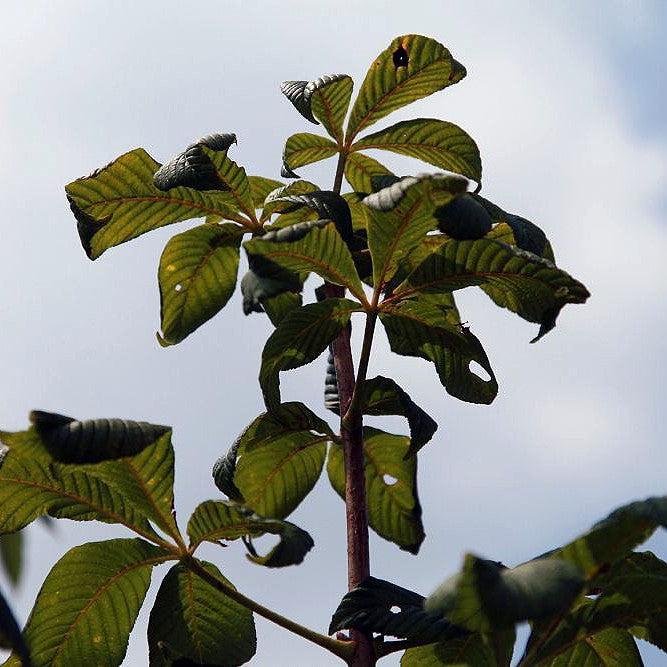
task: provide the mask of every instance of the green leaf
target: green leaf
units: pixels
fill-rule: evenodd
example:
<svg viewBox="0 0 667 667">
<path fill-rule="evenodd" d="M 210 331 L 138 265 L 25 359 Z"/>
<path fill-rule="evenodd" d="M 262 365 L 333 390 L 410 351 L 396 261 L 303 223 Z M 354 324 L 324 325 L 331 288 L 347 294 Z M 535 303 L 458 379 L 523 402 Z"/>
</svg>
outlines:
<svg viewBox="0 0 667 667">
<path fill-rule="evenodd" d="M 319 478 L 326 455 L 327 443 L 334 437 L 330 427 L 303 404 L 293 402 L 281 404 L 275 412 L 261 414 L 244 431 L 234 445 L 236 460 L 233 482 L 242 496 L 244 504 L 265 517 L 282 519 L 289 515 L 310 492 Z"/>
<path fill-rule="evenodd" d="M 251 195 L 256 210 L 262 209 L 266 198 L 270 193 L 277 189 L 285 186 L 285 184 L 276 180 L 258 176 L 247 176 L 250 185 Z"/>
<path fill-rule="evenodd" d="M 259 220 L 263 222 L 269 219 L 273 214 L 288 210 L 293 206 L 290 202 L 283 199 L 284 196 L 292 194 L 304 194 L 310 192 L 317 191 L 318 187 L 314 184 L 305 180 L 299 180 L 277 188 L 267 194 L 264 201 L 264 206 Z"/>
<path fill-rule="evenodd" d="M 417 492 L 417 456 L 406 457 L 410 448 L 410 441 L 408 437 L 391 434 L 365 426 L 364 433 L 365 482 L 369 525 L 380 536 L 396 544 L 402 549 L 414 554 L 418 552 L 424 537 L 420 505 Z M 342 446 L 332 443 L 329 454 L 327 470 L 332 486 L 341 497 L 345 499 L 345 473 Z"/>
<path fill-rule="evenodd" d="M 453 239 L 443 244 L 426 258 L 394 293 L 394 298 L 399 299 L 425 292 L 450 291 L 478 284 L 496 304 L 509 309 L 528 321 L 540 324 L 539 334 L 531 342 L 537 341 L 554 327 L 559 312 L 567 303 L 584 303 L 589 295 L 587 289 L 579 282 L 547 260 L 515 247 L 493 240 L 458 241 Z"/>
<path fill-rule="evenodd" d="M 290 170 L 329 158 L 337 154 L 338 148 L 336 144 L 328 138 L 310 133 L 298 133 L 289 137 L 285 145 L 283 152 L 283 165 Z"/>
<path fill-rule="evenodd" d="M 507 660 L 498 662 L 493 645 L 489 638 L 477 633 L 473 633 L 446 641 L 408 649 L 403 655 L 400 663 L 401 667 L 504 667 L 509 666 L 514 644 L 514 632 L 499 633 L 499 642 L 503 653 L 510 656 Z"/>
<path fill-rule="evenodd" d="M 262 275 L 251 267 L 243 277 L 240 285 L 241 289 L 243 314 L 248 315 L 253 312 L 263 312 L 271 300 L 278 307 L 277 320 L 273 322 L 277 327 L 277 321 L 281 321 L 283 315 L 285 315 L 295 307 L 301 305 L 302 297 L 299 293 L 303 285 L 302 279 L 297 275 L 289 272 L 283 271 L 278 267 L 266 264 L 262 267 L 257 267 L 262 271 L 272 270 L 272 275 Z M 282 309 L 275 300 L 284 296 L 286 308 Z"/>
<path fill-rule="evenodd" d="M 357 192 L 366 193 L 370 193 L 375 191 L 374 180 L 382 176 L 393 176 L 392 172 L 378 161 L 362 153 L 355 152 L 348 154 L 345 165 L 345 178 L 353 189 Z"/>
<path fill-rule="evenodd" d="M 438 612 L 452 623 L 476 632 L 492 632 L 525 620 L 547 618 L 560 611 L 567 610 L 582 590 L 584 583 L 583 575 L 577 567 L 566 561 L 558 559 L 532 561 L 511 569 L 506 568 L 501 564 L 468 554 L 465 558 L 461 572 L 451 577 L 438 587 L 424 602 L 425 609 L 430 612 Z"/>
<path fill-rule="evenodd" d="M 313 222 L 301 223 L 306 234 L 290 242 L 290 236 L 300 236 L 300 228 L 296 225 L 272 232 L 260 238 L 256 238 L 246 242 L 244 246 L 249 255 L 259 255 L 272 263 L 294 272 L 313 272 L 330 282 L 347 287 L 356 298 L 365 304 L 366 298 L 350 252 L 340 235 L 333 225 L 329 224 L 321 227 Z"/>
<path fill-rule="evenodd" d="M 171 553 L 139 539 L 116 539 L 107 541 L 84 544 L 68 551 L 52 569 L 43 584 L 27 623 L 24 633 L 35 667 L 115 667 L 121 664 L 125 656 L 129 636 L 149 586 L 152 567 L 174 557 Z"/>
<path fill-rule="evenodd" d="M 204 146 L 203 151 L 216 169 L 218 178 L 228 192 L 235 208 L 247 215 L 250 220 L 256 222 L 255 207 L 252 197 L 250 183 L 244 168 L 239 166 L 224 153 L 215 151 Z"/>
<path fill-rule="evenodd" d="M 467 181 L 461 177 L 438 174 L 404 178 L 392 185 L 366 197 L 363 202 L 375 211 L 368 225 L 368 244 L 373 261 L 373 279 L 375 287 L 380 288 L 391 280 L 401 262 L 438 223 L 433 215 L 436 205 L 446 203 L 465 191 Z"/>
<path fill-rule="evenodd" d="M 353 88 L 353 79 L 347 75 L 336 75 L 326 82 L 315 87 L 311 97 L 311 107 L 312 113 L 322 124 L 331 137 L 335 139 L 338 144 L 342 145 L 344 139 L 343 132 L 343 123 L 348 109 Z"/>
<path fill-rule="evenodd" d="M 363 414 L 372 415 L 399 415 L 407 418 L 410 429 L 410 448 L 406 456 L 411 456 L 424 446 L 433 436 L 438 427 L 437 423 L 422 409 L 414 403 L 410 397 L 393 379 L 380 376 L 365 381 L 362 400 Z"/>
<path fill-rule="evenodd" d="M 277 327 L 284 318 L 293 310 L 302 306 L 302 294 L 287 291 L 261 301 L 263 307 L 272 324 Z"/>
<path fill-rule="evenodd" d="M 614 628 L 609 628 L 598 633 L 586 637 L 553 659 L 549 659 L 539 662 L 539 667 L 572 667 L 576 666 L 595 667 L 643 667 L 643 662 L 636 644 L 630 632 Z"/>
<path fill-rule="evenodd" d="M 166 666 L 160 646 L 168 647 L 171 655 L 176 658 L 187 658 L 201 664 L 224 665 L 230 667 L 244 664 L 250 660 L 256 651 L 256 638 L 254 620 L 251 612 L 212 586 L 179 562 L 171 568 L 163 580 L 151 612 L 148 626 L 149 660 L 150 667 Z M 213 576 L 233 588 L 232 584 L 224 578 L 215 565 L 201 561 L 201 565 Z"/>
<path fill-rule="evenodd" d="M 587 579 L 592 579 L 615 562 L 622 559 L 637 546 L 649 538 L 658 527 L 667 528 L 667 496 L 649 498 L 643 501 L 637 501 L 621 507 L 612 512 L 608 517 L 594 525 L 590 530 L 571 542 L 547 555 L 551 557 L 563 559 L 575 565 L 586 575 Z"/>
<path fill-rule="evenodd" d="M 23 534 L 20 530 L 16 532 L 0 535 L 0 557 L 3 569 L 10 582 L 15 586 L 19 583 L 22 574 L 23 558 Z"/>
<path fill-rule="evenodd" d="M 162 345 L 171 345 L 181 341 L 222 309 L 233 293 L 236 285 L 242 231 L 237 224 L 205 224 L 172 237 L 162 253 L 158 273 L 161 302 L 161 322 L 162 334 L 157 337 Z"/>
<path fill-rule="evenodd" d="M 472 137 L 453 123 L 434 119 L 416 119 L 398 123 L 378 132 L 362 137 L 351 146 L 352 151 L 375 149 L 381 149 L 419 159 L 442 169 L 463 175 L 481 183 L 482 168 L 479 150 Z"/>
<path fill-rule="evenodd" d="M 468 631 L 455 627 L 437 613 L 426 612 L 423 605 L 425 597 L 387 581 L 369 577 L 345 595 L 332 617 L 328 634 L 347 629 L 356 629 L 370 634 L 377 633 L 426 644 L 437 640 L 454 638 L 469 635 Z"/>
<path fill-rule="evenodd" d="M 449 394 L 465 401 L 486 404 L 491 403 L 497 394 L 498 386 L 487 356 L 478 339 L 465 327 L 452 323 L 447 312 L 432 303 L 416 300 L 395 304 L 385 303 L 379 316 L 385 328 L 392 351 L 401 355 L 419 357 L 434 363 L 440 381 Z M 489 379 L 484 379 L 471 370 L 470 365 L 473 361 L 480 365 L 489 375 Z"/>
<path fill-rule="evenodd" d="M 89 258 L 95 260 L 107 249 L 133 239 L 145 233 L 169 224 L 211 215 L 241 221 L 245 220 L 237 214 L 238 209 L 229 193 L 219 190 L 204 191 L 183 187 L 162 191 L 153 184 L 153 176 L 160 165 L 140 147 L 121 156 L 111 163 L 87 177 L 75 180 L 65 188 L 72 211 L 76 219 L 81 243 Z"/>
<path fill-rule="evenodd" d="M 291 311 L 282 321 L 267 341 L 262 354 L 262 362 L 259 379 L 266 405 L 269 410 L 275 410 L 280 402 L 279 372 L 304 366 L 313 361 L 326 349 L 328 345 L 347 325 L 350 320 L 351 313 L 361 309 L 360 304 L 344 299 L 327 299 L 319 303 L 313 303 Z"/>
<path fill-rule="evenodd" d="M 150 539 L 158 537 L 148 523 L 149 519 L 172 536 L 179 534 L 173 515 L 173 450 L 171 444 L 171 428 L 143 423 L 118 420 L 93 420 L 80 422 L 63 416 L 35 411 L 31 416 L 35 425 L 27 431 L 12 434 L 1 433 L 0 440 L 10 447 L 0 470 L 0 533 L 14 532 L 42 515 L 79 520 L 98 520 L 111 523 L 120 523 Z"/>
<path fill-rule="evenodd" d="M 250 552 L 247 557 L 253 562 L 270 567 L 281 567 L 301 563 L 314 544 L 309 534 L 294 524 L 283 520 L 265 518 L 238 504 L 227 501 L 205 501 L 196 508 L 189 520 L 187 530 L 193 551 L 203 540 L 218 544 L 221 540 L 234 540 L 245 537 L 258 537 L 267 533 L 280 536 L 280 541 L 264 556 L 258 556 L 250 541 L 243 540 Z"/>
<path fill-rule="evenodd" d="M 460 81 L 466 74 L 465 68 L 453 59 L 450 53 L 443 45 L 432 39 L 418 35 L 403 35 L 395 38 L 371 65 L 353 106 L 347 128 L 346 143 L 351 143 L 357 133 L 397 109 Z"/>
</svg>

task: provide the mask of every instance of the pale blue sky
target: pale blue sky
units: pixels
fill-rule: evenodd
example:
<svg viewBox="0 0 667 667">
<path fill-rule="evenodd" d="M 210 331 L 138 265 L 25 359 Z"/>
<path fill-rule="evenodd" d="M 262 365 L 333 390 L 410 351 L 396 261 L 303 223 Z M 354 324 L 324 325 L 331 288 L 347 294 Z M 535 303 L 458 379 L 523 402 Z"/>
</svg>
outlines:
<svg viewBox="0 0 667 667">
<path fill-rule="evenodd" d="M 445 394 L 430 366 L 417 360 L 392 357 L 382 335 L 370 371 L 396 377 L 441 426 L 420 458 L 420 488 L 427 538 L 417 558 L 373 536 L 372 568 L 376 575 L 425 593 L 457 568 L 465 550 L 514 564 L 566 541 L 622 503 L 666 491 L 664 391 L 667 282 L 662 267 L 667 251 L 667 128 L 665 124 L 665 3 L 637 2 L 546 3 L 530 2 L 255 2 L 145 3 L 141 2 L 4 2 L 0 39 L 0 143 L 6 150 L 0 169 L 0 282 L 5 287 L 0 305 L 0 427 L 21 430 L 32 407 L 83 417 L 118 416 L 174 425 L 177 506 L 182 526 L 198 501 L 218 496 L 209 476 L 212 462 L 263 408 L 256 379 L 259 356 L 269 328 L 262 317 L 243 318 L 238 293 L 223 314 L 176 347 L 162 350 L 153 336 L 160 323 L 155 271 L 163 243 L 186 224 L 165 229 L 109 252 L 93 264 L 83 255 L 62 186 L 133 147 L 143 146 L 161 162 L 204 133 L 233 130 L 240 138 L 232 157 L 253 173 L 277 178 L 284 139 L 295 131 L 311 131 L 277 91 L 281 79 L 310 79 L 329 72 L 349 72 L 358 86 L 372 58 L 396 35 L 415 31 L 440 39 L 469 70 L 463 83 L 400 111 L 377 128 L 408 117 L 437 117 L 458 123 L 476 138 L 483 156 L 486 196 L 540 224 L 552 240 L 559 264 L 586 283 L 593 295 L 587 305 L 566 308 L 556 330 L 536 345 L 528 345 L 535 327 L 494 306 L 481 293 L 465 291 L 462 312 L 486 347 L 502 389 L 490 408 L 459 403 Z M 301 621 L 323 630 L 345 587 L 344 507 L 324 478 L 292 518 L 313 534 L 316 546 L 302 566 L 271 573 L 246 563 L 239 547 L 204 551 L 241 590 Z M 31 528 L 26 581 L 13 600 L 24 620 L 41 581 L 58 557 L 77 542 L 125 534 L 115 527 L 62 522 L 54 535 Z M 339 664 L 285 632 L 258 619 L 259 650 L 253 664 L 278 666 Z M 324 362 L 285 376 L 283 395 L 319 409 Z M 145 628 L 154 586 L 130 641 L 126 665 L 145 665 Z M 331 162 L 302 172 L 325 187 L 332 181 Z M 423 169 L 406 159 L 385 159 L 402 173 Z M 647 665 L 663 664 L 656 651 L 642 645 Z M 649 545 L 667 558 L 664 533 Z M 403 422 L 392 420 L 389 428 L 405 430 Z"/>
</svg>

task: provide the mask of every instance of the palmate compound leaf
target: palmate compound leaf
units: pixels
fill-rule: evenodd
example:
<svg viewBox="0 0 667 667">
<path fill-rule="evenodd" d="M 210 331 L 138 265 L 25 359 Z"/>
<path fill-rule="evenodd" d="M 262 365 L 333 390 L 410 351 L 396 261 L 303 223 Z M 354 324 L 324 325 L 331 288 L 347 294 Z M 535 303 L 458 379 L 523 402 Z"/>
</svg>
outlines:
<svg viewBox="0 0 667 667">
<path fill-rule="evenodd" d="M 291 177 L 299 177 L 294 174 L 293 170 L 306 165 L 326 159 L 335 155 L 339 152 L 336 144 L 326 137 L 309 133 L 297 133 L 288 138 L 285 145 L 282 158 L 283 162 L 283 169 L 289 172 Z"/>
<path fill-rule="evenodd" d="M 501 564 L 468 554 L 465 558 L 461 571 L 444 582 L 426 599 L 424 606 L 427 611 L 439 614 L 454 624 L 474 632 L 489 633 L 512 626 L 517 622 L 547 618 L 558 612 L 566 611 L 582 591 L 585 582 L 582 572 L 575 565 L 560 559 L 549 559 L 532 561 L 513 568 L 506 568 Z"/>
<path fill-rule="evenodd" d="M 249 551 L 248 559 L 255 563 L 269 567 L 282 567 L 301 563 L 314 544 L 312 539 L 308 533 L 294 524 L 286 521 L 261 517 L 246 507 L 230 501 L 216 501 L 210 500 L 200 504 L 190 517 L 187 529 L 192 549 L 196 548 L 202 541 L 217 543 L 244 538 L 244 542 Z M 252 544 L 251 539 L 265 534 L 279 535 L 279 542 L 263 557 L 257 554 Z"/>
<path fill-rule="evenodd" d="M 157 337 L 162 346 L 178 343 L 220 311 L 232 296 L 236 285 L 240 246 L 243 234 L 242 229 L 234 223 L 212 224 L 208 223 L 176 235 L 169 240 L 161 256 L 158 272 L 161 306 L 161 333 Z"/>
<path fill-rule="evenodd" d="M 298 224 L 268 233 L 262 237 L 253 239 L 245 243 L 244 247 L 253 262 L 259 256 L 273 265 L 279 266 L 289 271 L 299 273 L 315 272 L 329 282 L 345 286 L 360 302 L 365 303 L 366 299 L 351 253 L 333 224 L 329 224 L 325 221 L 311 221 Z"/>
<path fill-rule="evenodd" d="M 326 457 L 327 443 L 333 439 L 334 435 L 327 423 L 318 417 L 302 403 L 293 402 L 281 404 L 274 412 L 261 414 L 243 431 L 230 450 L 216 465 L 214 478 L 218 487 L 233 499 L 237 499 L 263 517 L 283 519 L 289 515 L 311 491 L 319 477 Z"/>
<path fill-rule="evenodd" d="M 427 233 L 436 227 L 438 221 L 432 216 L 436 207 L 448 203 L 465 192 L 468 181 L 463 177 L 444 174 L 421 174 L 415 177 L 404 177 L 390 186 L 368 196 L 362 201 L 374 211 L 368 226 L 368 245 L 373 263 L 373 281 L 376 288 L 381 288 L 391 280 L 403 259 L 423 240 Z"/>
<path fill-rule="evenodd" d="M 481 183 L 482 169 L 479 150 L 472 137 L 453 123 L 435 119 L 415 119 L 401 122 L 377 132 L 360 138 L 351 147 L 352 151 L 375 149 L 385 150 L 419 159 L 441 169 L 460 174 Z"/>
<path fill-rule="evenodd" d="M 280 403 L 280 389 L 279 372 L 304 366 L 313 361 L 326 350 L 328 345 L 347 325 L 353 312 L 361 311 L 361 304 L 345 299 L 327 299 L 321 302 L 309 304 L 289 312 L 266 342 L 262 355 L 262 361 L 259 378 L 266 406 L 269 411 L 277 409 Z"/>
<path fill-rule="evenodd" d="M 630 631 L 639 637 L 652 641 L 663 650 L 667 650 L 667 565 L 650 552 L 629 554 L 625 559 L 616 563 L 596 581 L 594 591 L 597 595 L 595 600 L 584 598 L 554 626 L 553 622 L 545 621 L 533 624 L 532 633 L 526 649 L 535 664 L 554 665 L 578 664 L 586 655 L 591 665 L 609 665 L 642 664 L 632 660 L 633 656 L 639 655 Z"/>
<path fill-rule="evenodd" d="M 364 381 L 362 404 L 363 414 L 370 415 L 400 415 L 406 417 L 410 428 L 410 447 L 405 456 L 411 456 L 421 449 L 426 443 L 430 441 L 438 427 L 437 423 L 421 408 L 415 404 L 407 393 L 392 379 L 380 376 Z"/>
<path fill-rule="evenodd" d="M 432 39 L 419 35 L 403 35 L 395 38 L 371 65 L 359 91 L 351 111 L 346 133 L 346 143 L 351 144 L 357 134 L 362 130 L 397 109 L 460 81 L 466 74 L 465 68 L 452 58 L 451 54 L 443 45 Z"/>
<path fill-rule="evenodd" d="M 79 421 L 59 415 L 36 411 L 31 414 L 32 427 L 27 431 L 12 433 L 0 432 L 0 440 L 9 449 L 0 468 L 0 533 L 14 532 L 41 516 L 120 523 L 149 539 L 157 538 L 149 521 L 173 536 L 178 534 L 173 512 L 173 470 L 174 460 L 170 427 L 113 419 Z"/>
<path fill-rule="evenodd" d="M 452 314 L 451 308 L 443 309 L 441 303 L 420 299 L 397 304 L 385 303 L 380 313 L 380 318 L 387 334 L 392 351 L 400 355 L 418 357 L 433 363 L 441 383 L 449 394 L 464 401 L 489 405 L 497 395 L 498 385 L 486 354 L 480 342 L 469 329 L 451 320 L 457 318 L 458 313 Z M 471 369 L 472 362 L 479 364 L 489 377 L 485 379 Z M 448 295 L 441 295 L 449 302 Z"/>
<path fill-rule="evenodd" d="M 425 536 L 421 519 L 421 510 L 417 490 L 417 456 L 407 457 L 410 447 L 409 437 L 391 434 L 365 426 L 364 433 L 365 482 L 369 525 L 380 536 L 394 543 L 402 549 L 417 554 Z M 342 446 L 335 443 L 330 447 L 327 465 L 328 475 L 333 488 L 341 497 L 345 498 L 345 473 Z"/>
<path fill-rule="evenodd" d="M 148 627 L 149 667 L 165 667 L 172 664 L 174 660 L 185 658 L 200 664 L 234 667 L 248 662 L 256 652 L 256 636 L 253 616 L 250 611 L 210 585 L 183 564 L 179 563 L 172 567 L 163 580 L 150 615 Z M 232 588 L 231 584 L 212 563 L 200 561 L 200 565 L 216 578 Z"/>
<path fill-rule="evenodd" d="M 65 189 L 71 209 L 75 216 L 82 245 L 90 259 L 95 259 L 108 249 L 166 225 L 190 219 L 213 216 L 250 224 L 239 212 L 239 201 L 251 203 L 250 190 L 244 170 L 226 157 L 226 150 L 217 151 L 198 144 L 203 161 L 216 171 L 216 189 L 179 186 L 164 191 L 154 184 L 153 179 L 160 166 L 143 148 L 136 149 L 121 156 L 106 166 L 93 172 L 90 176 L 78 179 L 68 184 Z M 171 180 L 159 184 L 171 186 Z"/>
<path fill-rule="evenodd" d="M 139 539 L 115 539 L 107 541 L 90 543 L 70 549 L 54 566 L 44 581 L 24 630 L 24 636 L 30 651 L 34 667 L 116 667 L 122 663 L 127 649 L 128 639 L 149 586 L 152 568 L 156 565 L 174 558 L 172 553 Z M 14 655 L 6 664 L 10 667 L 17 667 L 22 663 Z"/>
<path fill-rule="evenodd" d="M 491 239 L 483 239 L 462 241 L 451 239 L 444 242 L 421 263 L 394 292 L 392 299 L 400 299 L 412 297 L 422 293 L 446 292 L 478 284 L 496 304 L 509 309 L 528 321 L 541 324 L 538 334 L 531 342 L 535 342 L 554 328 L 557 316 L 565 305 L 572 303 L 584 303 L 590 295 L 585 286 L 549 261 L 522 249 Z"/>
</svg>

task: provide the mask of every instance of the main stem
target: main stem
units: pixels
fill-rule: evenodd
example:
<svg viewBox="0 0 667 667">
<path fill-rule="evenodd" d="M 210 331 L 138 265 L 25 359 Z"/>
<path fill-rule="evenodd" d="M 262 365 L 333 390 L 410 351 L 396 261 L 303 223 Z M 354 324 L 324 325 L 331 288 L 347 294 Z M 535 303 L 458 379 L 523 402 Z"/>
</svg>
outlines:
<svg viewBox="0 0 667 667">
<path fill-rule="evenodd" d="M 355 374 L 350 341 L 350 328 L 345 328 L 332 343 L 332 351 L 338 384 L 341 421 L 341 437 L 343 445 L 346 483 L 345 489 L 348 563 L 348 590 L 353 589 L 370 575 L 368 520 L 366 506 L 363 437 L 363 422 L 362 411 L 356 400 L 353 404 L 355 389 Z M 348 661 L 349 667 L 372 667 L 377 663 L 371 635 L 352 629 L 351 638 L 356 642 L 357 650 Z M 340 151 L 333 188 L 340 195 L 347 153 Z M 327 283 L 326 290 L 327 296 L 341 298 L 345 296 L 345 288 Z M 365 359 L 361 359 L 356 384 L 363 384 L 368 360 L 368 353 Z M 368 339 L 369 352 L 375 318 L 368 315 L 366 333 L 370 332 L 368 322 L 372 320 L 370 336 L 365 335 L 364 340 Z"/>
</svg>

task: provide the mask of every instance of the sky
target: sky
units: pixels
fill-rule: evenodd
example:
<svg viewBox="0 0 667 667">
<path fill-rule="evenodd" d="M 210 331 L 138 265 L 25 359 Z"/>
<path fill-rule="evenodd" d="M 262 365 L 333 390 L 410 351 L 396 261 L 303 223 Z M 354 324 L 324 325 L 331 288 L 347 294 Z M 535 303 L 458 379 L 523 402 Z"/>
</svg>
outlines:
<svg viewBox="0 0 667 667">
<path fill-rule="evenodd" d="M 154 336 L 160 324 L 156 266 L 165 241 L 193 223 L 171 226 L 109 251 L 93 264 L 83 254 L 63 191 L 64 184 L 140 145 L 162 163 L 197 137 L 212 132 L 236 132 L 239 141 L 229 154 L 250 173 L 278 178 L 283 141 L 293 132 L 314 131 L 278 92 L 283 79 L 312 79 L 331 72 L 350 73 L 358 87 L 371 61 L 397 34 L 422 33 L 442 41 L 469 71 L 466 80 L 381 120 L 372 131 L 406 118 L 431 117 L 456 122 L 474 137 L 482 152 L 485 197 L 541 225 L 552 242 L 559 265 L 586 284 L 592 295 L 587 304 L 565 308 L 556 329 L 536 345 L 528 345 L 536 327 L 495 306 L 479 291 L 465 290 L 459 299 L 463 317 L 485 346 L 501 388 L 492 406 L 465 405 L 448 396 L 428 363 L 391 355 L 385 337 L 379 335 L 369 373 L 393 376 L 441 424 L 435 438 L 421 453 L 419 486 L 427 537 L 417 558 L 372 535 L 372 574 L 425 594 L 458 568 L 466 551 L 513 565 L 570 540 L 617 506 L 666 491 L 664 384 L 667 283 L 661 267 L 667 252 L 667 121 L 664 113 L 667 10 L 662 2 L 327 2 L 199 2 L 186 9 L 178 2 L 6 1 L 0 30 L 0 140 L 5 157 L 0 164 L 0 323 L 0 429 L 24 430 L 29 410 L 37 408 L 83 418 L 120 417 L 173 425 L 176 456 L 176 506 L 182 527 L 199 501 L 220 497 L 209 476 L 212 463 L 263 408 L 257 380 L 261 350 L 270 328 L 263 316 L 243 317 L 238 291 L 224 312 L 176 347 L 161 349 Z M 302 566 L 270 572 L 246 562 L 240 545 L 202 550 L 242 592 L 323 632 L 346 587 L 344 506 L 324 477 L 290 519 L 310 532 L 316 545 Z M 59 521 L 53 531 L 29 528 L 25 582 L 9 596 L 23 622 L 50 566 L 73 545 L 127 534 L 120 527 Z M 335 658 L 258 618 L 258 652 L 252 665 L 339 665 Z M 283 400 L 302 400 L 323 415 L 320 396 L 325 359 L 282 377 Z M 146 623 L 162 570 L 155 569 L 152 588 L 132 634 L 124 666 L 146 665 Z M 334 177 L 331 161 L 299 172 L 327 188 Z M 424 166 L 405 158 L 383 156 L 384 163 L 402 173 L 423 171 Z M 646 666 L 662 664 L 659 652 L 641 643 Z M 667 559 L 664 532 L 646 545 Z M 371 422 L 404 433 L 400 419 Z M 396 654 L 380 664 L 398 665 Z"/>
</svg>

